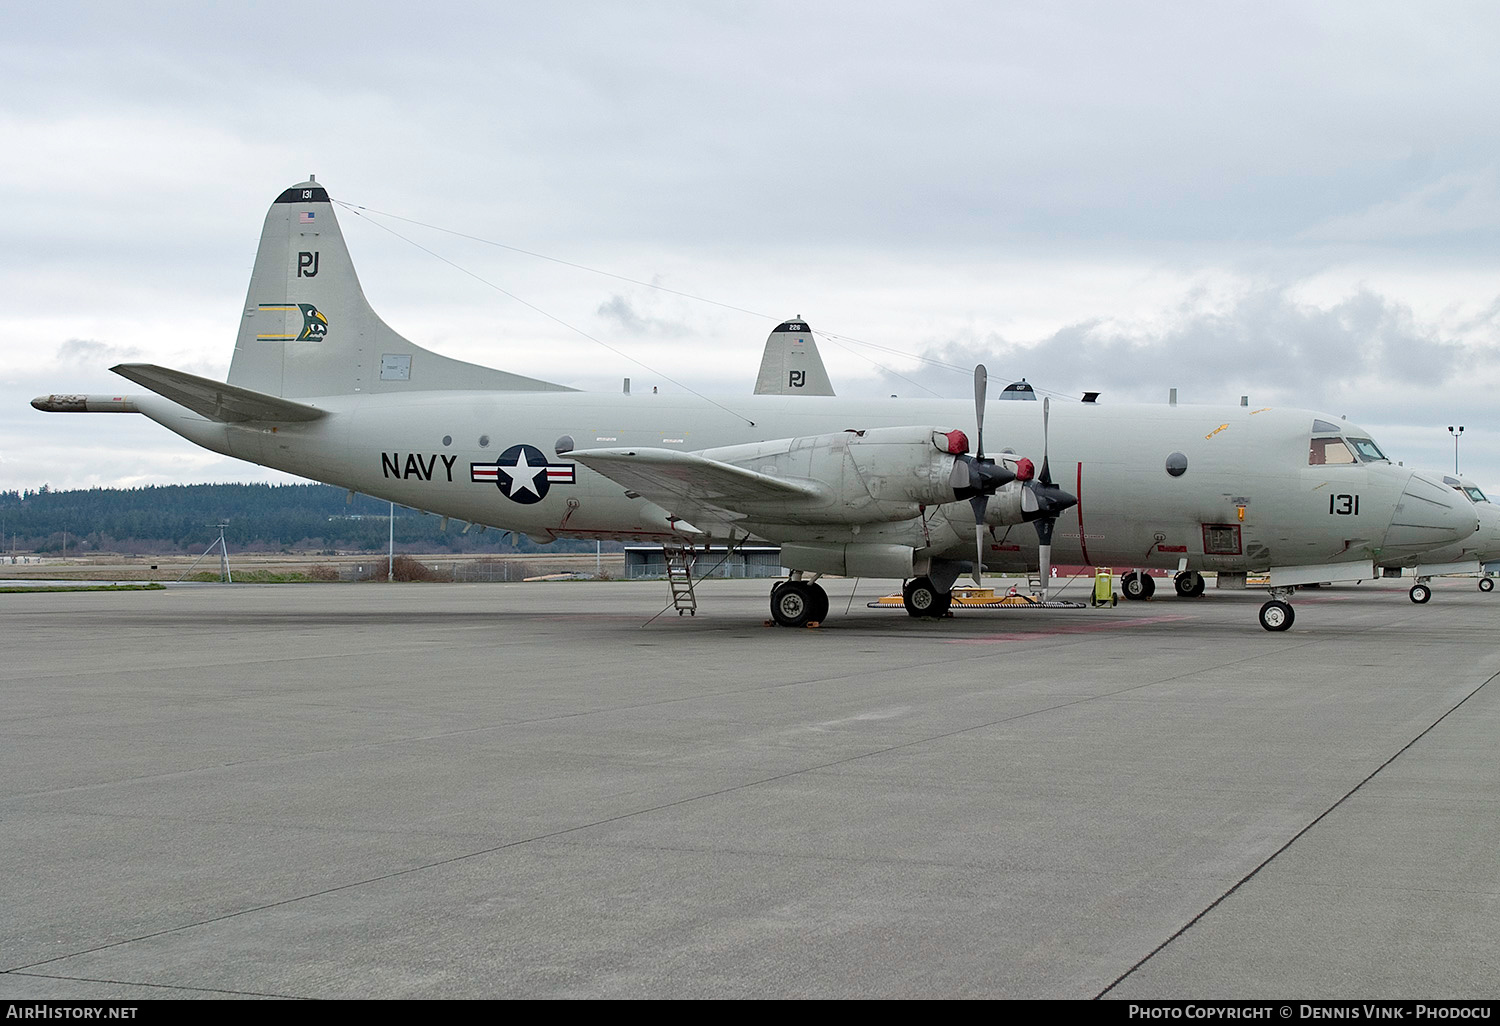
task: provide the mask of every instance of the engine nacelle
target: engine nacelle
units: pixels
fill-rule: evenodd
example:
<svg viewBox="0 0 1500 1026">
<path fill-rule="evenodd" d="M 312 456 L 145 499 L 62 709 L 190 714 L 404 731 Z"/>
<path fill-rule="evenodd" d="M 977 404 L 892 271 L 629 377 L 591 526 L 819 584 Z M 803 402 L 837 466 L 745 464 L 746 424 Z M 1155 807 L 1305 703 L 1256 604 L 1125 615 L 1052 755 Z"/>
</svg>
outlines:
<svg viewBox="0 0 1500 1026">
<path fill-rule="evenodd" d="M 905 520 L 918 516 L 921 508 L 956 501 L 956 490 L 969 482 L 968 470 L 959 459 L 969 448 L 964 432 L 921 426 L 904 426 L 840 432 L 703 450 L 699 455 L 769 476 L 814 483 L 819 498 L 790 504 L 783 500 L 761 504 L 741 502 L 738 508 L 753 521 L 768 523 L 868 523 Z"/>
<path fill-rule="evenodd" d="M 812 544 L 787 542 L 782 545 L 781 555 L 782 565 L 805 571 L 854 577 L 903 579 L 928 573 L 930 564 L 925 558 L 918 560 L 912 547 L 898 544 L 859 543 L 843 544 Z"/>
</svg>

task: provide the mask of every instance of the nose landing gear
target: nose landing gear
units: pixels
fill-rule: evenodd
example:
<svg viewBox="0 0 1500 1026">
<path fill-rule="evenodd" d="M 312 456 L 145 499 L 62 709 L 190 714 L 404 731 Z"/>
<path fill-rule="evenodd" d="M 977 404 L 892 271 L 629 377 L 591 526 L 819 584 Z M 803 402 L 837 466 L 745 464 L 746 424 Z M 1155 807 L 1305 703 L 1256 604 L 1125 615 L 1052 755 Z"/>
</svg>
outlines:
<svg viewBox="0 0 1500 1026">
<path fill-rule="evenodd" d="M 1292 625 L 1295 618 L 1295 611 L 1288 601 L 1293 593 L 1294 588 L 1271 588 L 1272 599 L 1262 606 L 1259 613 L 1259 619 L 1262 627 L 1268 631 L 1287 631 Z"/>
</svg>

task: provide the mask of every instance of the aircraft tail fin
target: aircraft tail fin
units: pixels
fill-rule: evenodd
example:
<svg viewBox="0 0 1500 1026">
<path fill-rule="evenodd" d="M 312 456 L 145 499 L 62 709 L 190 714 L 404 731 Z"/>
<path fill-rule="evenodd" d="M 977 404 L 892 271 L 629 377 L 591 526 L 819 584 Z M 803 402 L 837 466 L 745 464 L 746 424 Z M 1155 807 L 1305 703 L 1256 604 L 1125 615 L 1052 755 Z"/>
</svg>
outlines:
<svg viewBox="0 0 1500 1026">
<path fill-rule="evenodd" d="M 285 190 L 271 206 L 264 224 L 228 378 L 231 385 L 277 397 L 292 397 L 444 390 L 573 391 L 563 386 L 441 356 L 413 344 L 390 328 L 371 308 L 362 291 L 326 190 L 312 179 Z"/>
<path fill-rule="evenodd" d="M 831 396 L 835 393 L 823 364 L 809 325 L 799 317 L 779 324 L 768 337 L 754 392 L 758 395 L 769 394 Z"/>
</svg>

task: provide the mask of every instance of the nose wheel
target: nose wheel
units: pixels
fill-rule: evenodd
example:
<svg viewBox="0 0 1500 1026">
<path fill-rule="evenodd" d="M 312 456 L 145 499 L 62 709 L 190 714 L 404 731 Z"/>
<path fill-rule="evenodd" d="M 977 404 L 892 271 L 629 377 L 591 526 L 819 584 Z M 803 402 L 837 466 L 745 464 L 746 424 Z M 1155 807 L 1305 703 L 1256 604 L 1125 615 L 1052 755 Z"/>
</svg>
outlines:
<svg viewBox="0 0 1500 1026">
<path fill-rule="evenodd" d="M 1425 584 L 1420 583 L 1413 585 L 1409 592 L 1409 596 L 1412 602 L 1419 604 L 1424 604 L 1430 600 L 1432 592 L 1429 586 Z"/>
<path fill-rule="evenodd" d="M 1260 622 L 1263 628 L 1269 631 L 1285 631 L 1291 627 L 1295 618 L 1293 607 L 1287 602 L 1272 599 L 1262 606 L 1259 613 Z"/>
<path fill-rule="evenodd" d="M 1494 590 L 1495 584 L 1494 579 L 1490 577 L 1482 577 L 1479 581 L 1478 586 L 1480 591 L 1488 593 Z"/>
</svg>

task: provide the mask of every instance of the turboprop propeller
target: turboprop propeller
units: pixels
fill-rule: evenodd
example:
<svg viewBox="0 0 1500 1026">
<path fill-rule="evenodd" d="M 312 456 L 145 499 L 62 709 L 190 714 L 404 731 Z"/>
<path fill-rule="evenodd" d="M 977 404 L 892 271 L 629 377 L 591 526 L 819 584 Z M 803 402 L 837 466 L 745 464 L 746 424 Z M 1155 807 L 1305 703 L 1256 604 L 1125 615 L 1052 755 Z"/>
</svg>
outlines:
<svg viewBox="0 0 1500 1026">
<path fill-rule="evenodd" d="M 1032 479 L 1030 474 L 1018 474 L 1024 481 L 1021 502 L 1023 518 L 1033 522 L 1038 535 L 1040 575 L 1043 601 L 1047 599 L 1050 586 L 1051 554 L 1053 532 L 1058 515 L 1078 502 L 1077 497 L 1067 492 L 1053 482 L 1050 474 L 1049 443 L 1050 399 L 1043 399 L 1043 462 L 1040 470 Z M 1028 466 L 1021 466 L 1024 473 Z"/>
<path fill-rule="evenodd" d="M 987 370 L 982 364 L 976 366 L 974 374 L 976 417 L 976 453 L 972 456 L 960 456 L 959 461 L 967 468 L 967 483 L 961 487 L 955 480 L 955 497 L 960 498 L 968 497 L 974 514 L 976 538 L 976 557 L 973 574 L 976 585 L 982 583 L 982 566 L 984 546 L 985 520 L 989 496 L 1002 486 L 1017 478 L 1016 473 L 984 456 L 983 429 L 987 383 Z M 955 478 L 960 473 L 955 466 Z"/>
</svg>

